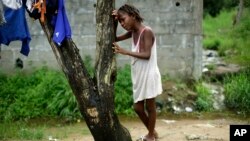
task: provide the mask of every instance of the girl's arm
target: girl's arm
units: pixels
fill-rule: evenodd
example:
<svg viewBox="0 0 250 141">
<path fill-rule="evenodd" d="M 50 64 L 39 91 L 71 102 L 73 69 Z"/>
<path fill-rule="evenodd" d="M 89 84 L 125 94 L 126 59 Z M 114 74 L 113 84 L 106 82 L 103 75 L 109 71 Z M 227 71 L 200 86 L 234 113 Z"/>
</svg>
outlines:
<svg viewBox="0 0 250 141">
<path fill-rule="evenodd" d="M 141 36 L 140 43 L 140 48 L 139 52 L 134 52 L 126 50 L 122 48 L 116 43 L 114 43 L 114 47 L 115 53 L 119 53 L 124 55 L 128 55 L 134 57 L 142 59 L 149 59 L 151 55 L 151 49 L 153 45 L 154 39 L 155 41 L 153 32 L 149 29 L 145 29 L 144 32 L 145 33 Z"/>
<path fill-rule="evenodd" d="M 117 10 L 113 10 L 112 13 L 112 14 L 114 17 L 114 28 L 115 40 L 116 42 L 120 41 L 125 40 L 132 37 L 132 32 L 127 32 L 121 35 L 117 36 L 117 32 L 118 20 Z"/>
<path fill-rule="evenodd" d="M 118 36 L 115 36 L 115 41 L 118 42 L 124 40 L 125 40 L 132 37 L 132 33 L 131 32 L 127 32 L 123 34 Z"/>
</svg>

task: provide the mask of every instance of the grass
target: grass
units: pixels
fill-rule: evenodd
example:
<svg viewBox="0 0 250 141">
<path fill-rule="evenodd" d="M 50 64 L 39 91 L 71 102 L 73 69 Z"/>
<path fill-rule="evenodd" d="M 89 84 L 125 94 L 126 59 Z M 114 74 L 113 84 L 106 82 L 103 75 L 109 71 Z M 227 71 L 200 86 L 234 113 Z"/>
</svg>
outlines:
<svg viewBox="0 0 250 141">
<path fill-rule="evenodd" d="M 204 35 L 203 46 L 205 49 L 209 49 L 218 50 L 220 55 L 223 56 L 225 55 L 224 51 L 228 48 L 236 47 L 234 42 L 231 38 L 230 35 L 233 27 L 232 22 L 232 18 L 235 13 L 234 11 L 222 11 L 221 14 L 214 18 L 208 15 L 205 18 L 203 24 L 203 33 Z"/>
<path fill-rule="evenodd" d="M 233 18 L 236 14 L 236 10 L 226 11 L 222 11 L 220 15 L 214 18 L 207 16 L 204 20 L 203 24 L 204 34 L 204 38 L 203 45 L 205 49 L 210 49 L 217 50 L 222 59 L 229 63 L 237 64 L 245 68 L 250 67 L 250 47 L 249 49 L 250 43 L 250 15 L 249 17 L 250 12 L 248 9 L 244 9 L 243 15 L 241 17 L 241 21 L 236 25 L 232 25 Z M 228 108 L 233 109 L 239 112 L 250 113 L 250 90 L 249 81 L 250 83 L 249 74 L 249 68 L 247 71 L 235 74 L 226 78 L 223 84 L 225 91 L 225 103 Z M 205 106 L 206 102 L 202 100 L 200 104 Z"/>
<path fill-rule="evenodd" d="M 89 135 L 91 134 L 85 122 L 66 123 L 62 120 L 54 119 L 49 118 L 49 119 L 30 120 L 26 121 L 8 122 L 6 122 L 0 123 L 0 140 L 42 140 L 46 141 L 50 138 L 62 140 L 61 139 L 69 138 L 68 137 L 73 134 L 78 134 L 83 136 L 85 135 Z"/>
<path fill-rule="evenodd" d="M 225 61 L 245 66 L 250 64 L 250 47 L 249 49 L 250 43 L 249 39 L 250 37 L 250 21 L 249 16 L 248 16 L 250 12 L 245 9 L 244 14 L 242 15 L 240 23 L 234 26 L 233 25 L 233 18 L 236 14 L 236 10 L 226 11 L 222 11 L 221 14 L 214 18 L 210 16 L 206 16 L 203 22 L 203 33 L 204 35 L 203 46 L 206 50 L 207 49 L 217 50 L 220 56 L 224 58 Z"/>
<path fill-rule="evenodd" d="M 8 122 L 3 123 L 0 123 L 0 140 L 13 139 L 30 140 L 40 140 L 44 138 L 44 134 L 45 128 L 40 126 L 36 127 L 30 127 L 23 122 L 17 122 L 13 124 L 13 122 Z"/>
<path fill-rule="evenodd" d="M 232 109 L 237 110 L 235 111 L 246 113 L 250 113 L 250 73 L 250 69 L 246 69 L 246 70 L 236 75 L 229 76 L 225 78 L 225 86 L 224 84 L 225 92 L 225 101 L 226 105 Z"/>
<path fill-rule="evenodd" d="M 195 102 L 195 106 L 198 111 L 212 111 L 213 109 L 213 103 L 212 94 L 210 90 L 204 86 L 203 85 L 202 83 L 197 83 L 195 86 L 195 90 L 197 94 L 197 100 Z"/>
<path fill-rule="evenodd" d="M 42 68 L 29 75 L 21 73 L 16 74 L 11 76 L 0 75 L 1 79 L 0 80 L 0 120 L 10 120 L 8 121 L 17 120 L 29 119 L 49 116 L 54 117 L 67 117 L 78 118 L 80 114 L 79 115 L 79 110 L 77 107 L 77 103 L 73 94 L 64 75 L 60 72 L 49 70 L 46 68 Z M 29 108 L 32 107 L 32 110 Z"/>
</svg>

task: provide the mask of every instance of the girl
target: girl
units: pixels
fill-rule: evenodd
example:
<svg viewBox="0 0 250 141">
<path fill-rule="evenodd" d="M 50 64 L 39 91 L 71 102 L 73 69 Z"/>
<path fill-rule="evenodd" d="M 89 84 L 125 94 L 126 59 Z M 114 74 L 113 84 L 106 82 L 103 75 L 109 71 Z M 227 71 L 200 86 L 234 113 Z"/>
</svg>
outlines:
<svg viewBox="0 0 250 141">
<path fill-rule="evenodd" d="M 151 28 L 142 24 L 143 20 L 140 14 L 138 9 L 131 5 L 127 4 L 121 6 L 118 10 L 114 10 L 112 14 L 115 18 L 115 34 L 117 27 L 117 19 L 120 24 L 127 32 L 124 34 L 119 36 L 115 36 L 117 41 L 113 43 L 114 47 L 113 48 L 115 53 L 119 53 L 124 55 L 128 55 L 132 57 L 131 66 L 131 72 L 133 87 L 134 110 L 142 121 L 148 130 L 148 134 L 140 139 L 144 141 L 154 141 L 158 136 L 156 130 L 155 132 L 156 114 L 155 97 L 162 93 L 161 76 L 157 65 L 156 42 L 155 36 Z M 130 51 L 124 49 L 119 46 L 116 42 L 127 39 L 132 37 L 132 50 Z"/>
</svg>

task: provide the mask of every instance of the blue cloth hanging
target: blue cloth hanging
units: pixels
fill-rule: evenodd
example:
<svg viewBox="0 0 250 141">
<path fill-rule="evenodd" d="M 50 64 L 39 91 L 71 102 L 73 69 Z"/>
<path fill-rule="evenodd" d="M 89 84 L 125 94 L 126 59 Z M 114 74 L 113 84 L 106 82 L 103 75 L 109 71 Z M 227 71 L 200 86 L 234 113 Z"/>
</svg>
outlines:
<svg viewBox="0 0 250 141">
<path fill-rule="evenodd" d="M 25 16 L 25 8 L 23 5 L 21 8 L 14 10 L 9 8 L 5 8 L 4 11 L 4 16 L 6 20 L 7 23 L 2 26 L 0 26 L 0 44 L 10 45 L 8 44 L 12 41 L 20 40 L 22 41 L 22 45 L 20 53 L 21 53 L 26 56 L 28 56 L 30 50 L 29 45 L 31 39 L 29 31 L 27 22 Z"/>
<path fill-rule="evenodd" d="M 53 37 L 53 41 L 59 45 L 60 46 L 62 42 L 65 38 L 71 38 L 71 29 L 66 13 L 64 4 L 64 0 L 58 0 L 58 13 L 56 17 L 55 16 L 56 21 L 55 19 L 55 25 Z"/>
</svg>

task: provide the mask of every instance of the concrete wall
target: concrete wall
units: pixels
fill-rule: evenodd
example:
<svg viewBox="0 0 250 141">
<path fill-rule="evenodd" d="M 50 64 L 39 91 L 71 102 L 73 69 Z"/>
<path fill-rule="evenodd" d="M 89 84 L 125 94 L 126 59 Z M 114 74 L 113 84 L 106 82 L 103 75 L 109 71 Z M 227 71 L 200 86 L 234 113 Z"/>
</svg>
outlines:
<svg viewBox="0 0 250 141">
<path fill-rule="evenodd" d="M 173 78 L 188 78 L 193 77 L 197 79 L 201 76 L 202 56 L 202 22 L 203 0 L 116 0 L 116 6 L 117 8 L 126 2 L 134 4 L 138 8 L 145 19 L 144 24 L 150 26 L 154 31 L 157 39 L 158 49 L 158 62 L 162 75 L 167 75 Z M 7 72 L 12 72 L 15 67 L 15 60 L 20 57 L 24 62 L 24 71 L 29 71 L 47 64 L 51 68 L 58 69 L 59 67 L 53 53 L 41 28 L 38 21 L 34 21 L 27 16 L 29 23 L 30 32 L 32 36 L 32 40 L 30 45 L 31 49 L 30 55 L 27 58 L 19 53 L 21 44 L 19 41 L 13 42 L 8 46 L 2 45 L 1 49 L 0 70 Z M 86 55 L 91 55 L 94 60 L 95 56 L 95 45 L 96 41 L 95 18 L 95 8 L 96 0 L 73 0 L 64 2 L 67 8 L 67 13 L 72 29 L 72 37 L 77 46 L 80 50 L 82 57 Z M 119 67 L 129 63 L 129 57 L 118 55 L 117 57 Z M 131 41 L 130 40 L 123 42 L 118 43 L 125 48 L 130 49 Z M 119 25 L 118 34 L 124 32 L 124 31 Z"/>
</svg>

